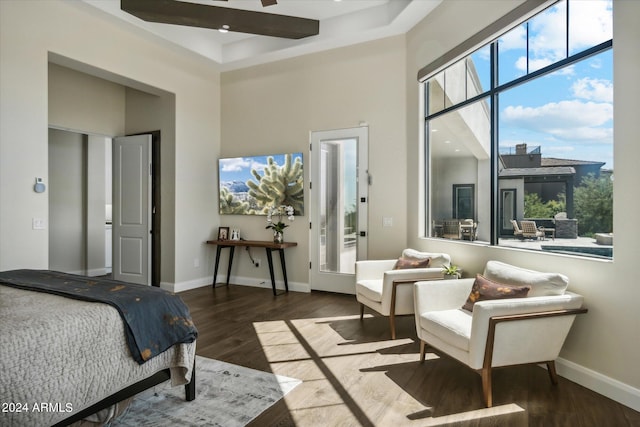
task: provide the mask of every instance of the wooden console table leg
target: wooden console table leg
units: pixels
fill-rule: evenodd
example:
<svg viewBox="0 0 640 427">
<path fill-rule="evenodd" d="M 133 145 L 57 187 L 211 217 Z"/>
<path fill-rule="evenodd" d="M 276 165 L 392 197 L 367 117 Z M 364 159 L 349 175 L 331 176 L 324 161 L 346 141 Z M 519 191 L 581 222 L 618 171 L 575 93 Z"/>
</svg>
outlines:
<svg viewBox="0 0 640 427">
<path fill-rule="evenodd" d="M 285 287 L 286 292 L 288 292 L 288 283 L 286 269 L 285 258 L 284 249 L 278 249 L 280 256 L 281 264 L 283 275 Z"/>
<path fill-rule="evenodd" d="M 233 258 L 234 254 L 235 247 L 233 246 L 229 246 L 230 250 L 228 266 L 227 275 L 226 285 L 228 286 L 229 284 L 231 271 Z"/>
<path fill-rule="evenodd" d="M 267 257 L 270 276 L 272 287 L 274 297 L 278 294 L 276 294 L 276 289 L 274 273 L 272 256 L 270 248 L 265 248 L 266 250 Z"/>
<path fill-rule="evenodd" d="M 217 275 L 219 263 L 220 255 L 221 251 L 221 247 L 217 245 L 216 250 L 216 256 L 214 270 L 213 281 L 212 285 L 214 289 L 215 288 Z"/>
</svg>

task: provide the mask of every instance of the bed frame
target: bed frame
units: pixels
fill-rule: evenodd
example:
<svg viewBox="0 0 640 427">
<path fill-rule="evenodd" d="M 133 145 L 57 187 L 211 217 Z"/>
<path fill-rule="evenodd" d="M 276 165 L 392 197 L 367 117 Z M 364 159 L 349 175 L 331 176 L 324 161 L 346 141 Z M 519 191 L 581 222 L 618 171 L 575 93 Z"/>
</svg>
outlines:
<svg viewBox="0 0 640 427">
<path fill-rule="evenodd" d="M 91 406 L 84 409 L 57 423 L 52 427 L 64 427 L 81 420 L 99 411 L 107 408 L 115 404 L 133 396 L 141 392 L 164 382 L 170 379 L 170 369 L 168 368 L 121 390 L 111 395 Z M 195 356 L 194 359 L 191 379 L 189 383 L 185 384 L 185 401 L 193 401 L 196 396 L 196 389 L 195 382 L 196 378 L 195 363 Z"/>
</svg>

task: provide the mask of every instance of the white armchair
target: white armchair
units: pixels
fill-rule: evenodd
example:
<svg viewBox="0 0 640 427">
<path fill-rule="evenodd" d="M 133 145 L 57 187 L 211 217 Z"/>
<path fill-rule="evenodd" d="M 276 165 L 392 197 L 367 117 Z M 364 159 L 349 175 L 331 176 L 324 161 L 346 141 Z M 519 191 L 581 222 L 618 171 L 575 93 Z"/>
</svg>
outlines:
<svg viewBox="0 0 640 427">
<path fill-rule="evenodd" d="M 484 399 L 487 407 L 492 407 L 491 369 L 497 367 L 533 363 L 546 363 L 552 384 L 557 384 L 557 376 L 554 362 L 560 351 L 577 314 L 588 312 L 583 307 L 583 297 L 565 290 L 569 279 L 562 274 L 535 272 L 495 261 L 488 261 L 483 276 L 491 281 L 512 286 L 529 286 L 530 290 L 527 297 L 484 300 L 480 299 L 475 302 L 471 312 L 462 308 L 468 300 L 476 278 L 433 282 L 417 282 L 414 286 L 415 315 L 417 334 L 420 341 L 420 358 L 424 361 L 426 343 L 445 353 L 481 373 Z"/>
<path fill-rule="evenodd" d="M 389 318 L 392 339 L 396 338 L 395 321 L 395 315 L 406 315 L 414 313 L 413 292 L 412 286 L 417 281 L 443 279 L 442 266 L 450 264 L 451 260 L 449 254 L 420 252 L 410 249 L 405 249 L 402 254 L 403 258 L 416 259 L 429 259 L 428 268 L 393 269 L 399 259 L 356 261 L 356 297 L 360 305 L 360 319 L 363 319 L 365 306 Z"/>
</svg>

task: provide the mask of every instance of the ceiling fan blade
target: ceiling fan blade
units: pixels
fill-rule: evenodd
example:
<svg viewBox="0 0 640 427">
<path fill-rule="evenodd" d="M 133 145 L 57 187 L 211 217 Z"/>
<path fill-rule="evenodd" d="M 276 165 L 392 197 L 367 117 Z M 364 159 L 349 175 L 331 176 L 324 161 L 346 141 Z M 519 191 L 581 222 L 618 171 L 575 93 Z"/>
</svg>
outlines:
<svg viewBox="0 0 640 427">
<path fill-rule="evenodd" d="M 298 39 L 319 34 L 319 21 L 310 19 L 291 16 L 244 10 L 171 0 L 121 0 L 121 9 L 126 12 L 146 21 L 153 22 L 216 29 L 220 29 L 224 25 L 228 25 L 230 31 L 293 39 Z"/>
<path fill-rule="evenodd" d="M 261 0 L 262 6 L 265 7 L 278 4 L 277 3 L 277 0 Z"/>
</svg>

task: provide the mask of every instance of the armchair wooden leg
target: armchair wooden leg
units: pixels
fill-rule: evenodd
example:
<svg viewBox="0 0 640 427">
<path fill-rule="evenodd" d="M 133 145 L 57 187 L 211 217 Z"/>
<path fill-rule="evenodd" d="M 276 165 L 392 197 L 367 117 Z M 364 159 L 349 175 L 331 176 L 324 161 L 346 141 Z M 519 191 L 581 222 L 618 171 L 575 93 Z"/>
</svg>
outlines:
<svg viewBox="0 0 640 427">
<path fill-rule="evenodd" d="M 395 313 L 392 311 L 389 316 L 390 327 L 391 333 L 391 339 L 394 340 L 396 339 L 395 317 Z"/>
<path fill-rule="evenodd" d="M 488 408 L 492 406 L 492 388 L 491 367 L 482 368 L 481 374 L 482 378 L 483 396 L 484 396 L 485 404 Z"/>
<path fill-rule="evenodd" d="M 362 303 L 360 303 L 360 318 L 361 322 L 363 320 L 364 312 L 364 304 Z"/>
<path fill-rule="evenodd" d="M 546 361 L 547 368 L 550 378 L 551 381 L 553 385 L 557 385 L 558 383 L 558 378 L 555 367 L 555 361 L 548 361 L 547 363 Z"/>
<path fill-rule="evenodd" d="M 425 361 L 426 349 L 426 342 L 422 340 L 420 342 L 420 361 L 421 363 Z"/>
</svg>

